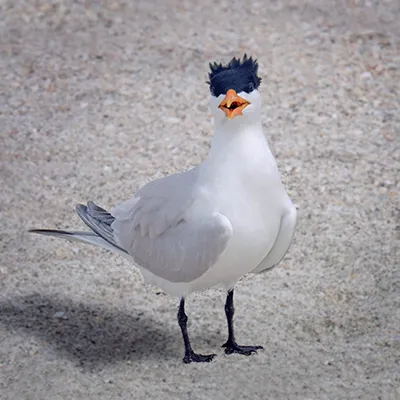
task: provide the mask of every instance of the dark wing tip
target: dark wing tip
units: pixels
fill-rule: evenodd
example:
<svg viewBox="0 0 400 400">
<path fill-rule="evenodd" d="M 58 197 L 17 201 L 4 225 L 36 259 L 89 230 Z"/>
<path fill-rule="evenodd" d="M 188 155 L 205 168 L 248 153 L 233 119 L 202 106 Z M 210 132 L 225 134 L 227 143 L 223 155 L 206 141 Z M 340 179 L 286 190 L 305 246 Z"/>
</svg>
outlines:
<svg viewBox="0 0 400 400">
<path fill-rule="evenodd" d="M 73 235 L 73 233 L 71 232 L 61 230 L 51 229 L 30 229 L 29 228 L 28 233 L 45 234 L 43 235 L 50 234 L 58 234 Z"/>
<path fill-rule="evenodd" d="M 114 246 L 120 248 L 117 244 L 115 240 L 113 230 L 111 226 L 115 219 L 109 212 L 102 208 L 98 206 L 93 202 L 89 201 L 86 206 L 81 204 L 76 204 L 76 211 L 79 216 L 86 225 L 94 232 L 99 236 Z"/>
<path fill-rule="evenodd" d="M 75 208 L 77 213 L 80 215 L 83 213 L 85 213 L 87 209 L 87 206 L 82 204 L 76 204 Z"/>
</svg>

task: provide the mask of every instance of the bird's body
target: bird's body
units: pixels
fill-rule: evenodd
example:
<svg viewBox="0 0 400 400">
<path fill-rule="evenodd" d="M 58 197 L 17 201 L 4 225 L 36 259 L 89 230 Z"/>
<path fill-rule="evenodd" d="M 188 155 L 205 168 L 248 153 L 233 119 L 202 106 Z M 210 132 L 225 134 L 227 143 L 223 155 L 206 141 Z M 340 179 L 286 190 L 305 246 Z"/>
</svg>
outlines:
<svg viewBox="0 0 400 400">
<path fill-rule="evenodd" d="M 245 274 L 270 269 L 282 259 L 290 245 L 296 222 L 296 211 L 282 184 L 275 160 L 270 150 L 262 128 L 260 113 L 261 101 L 257 90 L 260 80 L 257 76 L 257 63 L 245 57 L 242 63 L 235 59 L 225 67 L 215 64 L 212 68 L 210 87 L 212 92 L 210 104 L 215 118 L 215 132 L 210 152 L 202 164 L 188 171 L 151 182 L 138 191 L 132 198 L 114 207 L 109 213 L 90 202 L 87 207 L 78 205 L 77 210 L 84 222 L 92 229 L 93 233 L 36 230 L 35 232 L 91 243 L 123 255 L 138 266 L 146 282 L 159 287 L 168 293 L 182 297 L 179 319 L 185 342 L 185 362 L 198 361 L 208 361 L 213 357 L 197 355 L 193 352 L 187 335 L 183 299 L 189 293 L 206 289 L 218 285 L 224 286 L 229 292 L 226 309 L 230 334 L 227 344 L 227 352 L 251 353 L 259 347 L 239 347 L 233 339 L 233 286 Z M 232 88 L 242 88 L 238 95 Z"/>
<path fill-rule="evenodd" d="M 219 284 L 230 290 L 240 277 L 256 269 L 269 253 L 277 238 L 283 216 L 296 212 L 282 185 L 275 161 L 271 153 L 261 126 L 252 126 L 249 132 L 244 131 L 235 135 L 230 132 L 217 132 L 211 152 L 203 164 L 187 172 L 191 188 L 187 187 L 189 193 L 196 199 L 185 212 L 183 219 L 194 224 L 206 217 L 218 213 L 225 217 L 232 230 L 232 234 L 229 243 L 214 265 L 197 278 L 189 282 L 170 282 L 141 267 L 142 274 L 147 282 L 161 288 L 169 294 L 182 296 L 192 292 L 206 289 Z M 264 270 L 274 266 L 266 264 Z"/>
</svg>

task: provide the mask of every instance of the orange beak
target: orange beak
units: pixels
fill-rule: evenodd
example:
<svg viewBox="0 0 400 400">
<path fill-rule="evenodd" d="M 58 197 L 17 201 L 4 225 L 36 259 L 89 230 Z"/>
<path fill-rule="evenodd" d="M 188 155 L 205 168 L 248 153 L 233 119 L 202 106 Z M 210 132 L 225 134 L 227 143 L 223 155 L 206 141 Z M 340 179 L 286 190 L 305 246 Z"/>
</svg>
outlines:
<svg viewBox="0 0 400 400">
<path fill-rule="evenodd" d="M 224 111 L 228 119 L 232 119 L 238 115 L 242 115 L 242 111 L 251 103 L 237 95 L 236 91 L 232 89 L 229 89 L 224 100 L 220 103 L 219 108 Z"/>
</svg>

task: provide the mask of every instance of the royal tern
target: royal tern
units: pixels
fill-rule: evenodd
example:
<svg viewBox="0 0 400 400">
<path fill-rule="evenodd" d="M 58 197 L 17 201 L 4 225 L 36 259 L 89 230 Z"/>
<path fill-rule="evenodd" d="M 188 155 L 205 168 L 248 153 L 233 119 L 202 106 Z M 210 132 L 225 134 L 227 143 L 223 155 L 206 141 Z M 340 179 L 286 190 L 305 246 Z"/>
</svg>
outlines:
<svg viewBox="0 0 400 400">
<path fill-rule="evenodd" d="M 281 181 L 276 162 L 270 150 L 261 122 L 261 97 L 258 90 L 261 80 L 258 74 L 258 61 L 246 55 L 241 59 L 234 58 L 226 65 L 212 63 L 209 72 L 210 104 L 214 119 L 214 134 L 210 151 L 203 163 L 188 171 L 168 176 L 148 183 L 131 198 L 117 205 L 109 212 L 90 202 L 85 205 L 77 204 L 76 211 L 91 232 L 73 232 L 36 229 L 32 232 L 89 243 L 122 255 L 134 263 L 140 270 L 146 282 L 160 288 L 169 294 L 180 296 L 178 320 L 183 336 L 185 348 L 184 362 L 209 362 L 215 355 L 199 355 L 193 351 L 187 331 L 187 316 L 185 312 L 185 296 L 194 291 L 201 291 L 220 284 L 228 291 L 225 308 L 228 325 L 228 339 L 223 346 L 227 354 L 236 353 L 248 355 L 257 351 L 262 346 L 240 346 L 235 339 L 233 324 L 233 288 L 237 281 L 246 273 L 257 273 L 270 269 L 279 263 L 289 248 L 296 226 L 296 209 L 289 198 Z"/>
</svg>

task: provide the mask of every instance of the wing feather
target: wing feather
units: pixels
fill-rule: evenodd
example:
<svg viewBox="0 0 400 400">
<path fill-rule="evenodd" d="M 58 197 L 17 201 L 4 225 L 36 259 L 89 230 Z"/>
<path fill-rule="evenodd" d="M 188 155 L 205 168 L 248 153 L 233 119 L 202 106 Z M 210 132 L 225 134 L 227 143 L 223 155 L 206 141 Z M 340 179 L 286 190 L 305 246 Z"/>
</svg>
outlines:
<svg viewBox="0 0 400 400">
<path fill-rule="evenodd" d="M 111 226 L 114 237 L 119 246 L 127 251 L 138 265 L 156 275 L 171 282 L 190 282 L 196 279 L 206 272 L 215 263 L 226 248 L 232 235 L 232 227 L 228 219 L 218 212 L 205 212 L 201 215 L 193 216 L 191 210 L 194 202 L 193 187 L 196 176 L 195 170 L 191 170 L 185 173 L 173 175 L 152 182 L 145 186 L 131 199 L 115 207 L 110 213 L 115 219 Z"/>
</svg>

